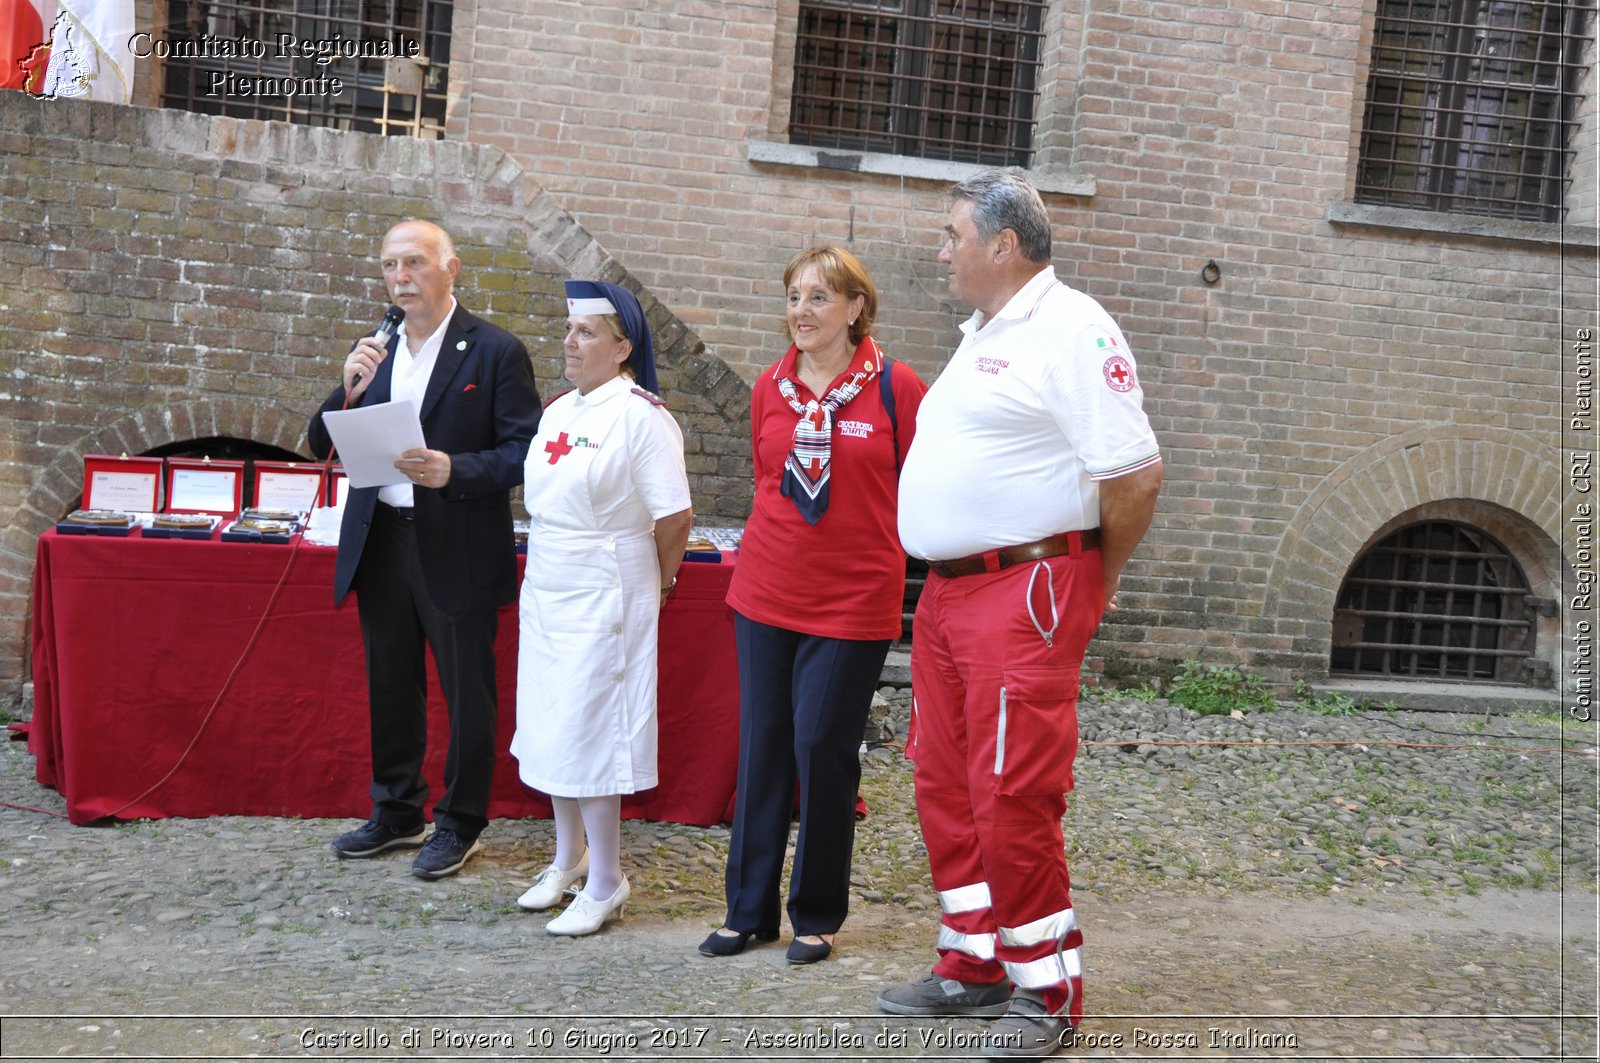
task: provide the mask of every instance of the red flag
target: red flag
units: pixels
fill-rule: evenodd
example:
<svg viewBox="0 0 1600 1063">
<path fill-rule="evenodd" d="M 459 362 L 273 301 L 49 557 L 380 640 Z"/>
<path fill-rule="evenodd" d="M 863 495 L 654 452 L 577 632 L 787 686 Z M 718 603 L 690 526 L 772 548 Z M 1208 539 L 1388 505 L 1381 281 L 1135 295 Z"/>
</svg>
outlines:
<svg viewBox="0 0 1600 1063">
<path fill-rule="evenodd" d="M 48 59 L 50 29 L 57 10 L 56 0 L 0 0 L 0 88 L 9 89 L 37 88 L 43 77 Z"/>
</svg>

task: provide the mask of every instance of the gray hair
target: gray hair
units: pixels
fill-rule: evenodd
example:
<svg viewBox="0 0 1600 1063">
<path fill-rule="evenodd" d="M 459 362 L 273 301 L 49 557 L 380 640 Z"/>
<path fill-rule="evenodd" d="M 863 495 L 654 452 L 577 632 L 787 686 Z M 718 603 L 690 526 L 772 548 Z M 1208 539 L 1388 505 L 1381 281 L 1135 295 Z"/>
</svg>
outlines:
<svg viewBox="0 0 1600 1063">
<path fill-rule="evenodd" d="M 1047 263 L 1051 257 L 1051 227 L 1042 199 L 1020 168 L 1010 167 L 984 172 L 959 183 L 951 189 L 951 200 L 967 199 L 974 204 L 971 216 L 980 239 L 988 242 L 1006 228 L 1017 233 L 1021 252 L 1030 262 Z"/>
</svg>

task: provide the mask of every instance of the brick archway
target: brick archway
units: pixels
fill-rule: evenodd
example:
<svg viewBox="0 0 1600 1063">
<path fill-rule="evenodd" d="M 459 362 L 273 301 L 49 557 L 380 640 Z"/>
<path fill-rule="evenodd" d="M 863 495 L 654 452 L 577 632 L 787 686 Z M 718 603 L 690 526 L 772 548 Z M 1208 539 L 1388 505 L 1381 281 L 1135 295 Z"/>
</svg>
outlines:
<svg viewBox="0 0 1600 1063">
<path fill-rule="evenodd" d="M 1419 514 L 1451 512 L 1495 524 L 1529 567 L 1555 574 L 1563 567 L 1559 451 L 1509 432 L 1463 435 L 1428 426 L 1391 437 L 1344 462 L 1302 505 L 1284 531 L 1270 566 L 1264 607 L 1267 614 L 1279 618 L 1281 628 L 1293 627 L 1292 670 L 1299 674 L 1325 675 L 1331 646 L 1333 606 L 1343 578 L 1360 551 L 1378 535 Z"/>
<path fill-rule="evenodd" d="M 20 509 L 14 530 L 30 543 L 51 526 L 82 493 L 83 458 L 87 453 L 138 454 L 153 448 L 192 439 L 220 436 L 251 440 L 299 453 L 309 412 L 258 405 L 240 400 L 197 398 L 158 410 L 132 412 L 85 436 L 77 445 L 65 448 L 37 476 Z"/>
</svg>

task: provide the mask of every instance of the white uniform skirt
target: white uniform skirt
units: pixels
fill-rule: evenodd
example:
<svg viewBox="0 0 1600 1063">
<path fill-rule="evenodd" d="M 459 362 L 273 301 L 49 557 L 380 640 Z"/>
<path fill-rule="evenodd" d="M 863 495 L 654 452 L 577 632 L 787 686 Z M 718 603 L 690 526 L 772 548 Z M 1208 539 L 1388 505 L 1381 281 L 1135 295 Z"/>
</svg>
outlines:
<svg viewBox="0 0 1600 1063">
<path fill-rule="evenodd" d="M 656 699 L 659 566 L 652 534 L 555 533 L 534 525 L 520 598 L 516 728 L 511 745 L 523 783 L 552 796 L 583 797 L 629 794 L 658 784 Z"/>
</svg>

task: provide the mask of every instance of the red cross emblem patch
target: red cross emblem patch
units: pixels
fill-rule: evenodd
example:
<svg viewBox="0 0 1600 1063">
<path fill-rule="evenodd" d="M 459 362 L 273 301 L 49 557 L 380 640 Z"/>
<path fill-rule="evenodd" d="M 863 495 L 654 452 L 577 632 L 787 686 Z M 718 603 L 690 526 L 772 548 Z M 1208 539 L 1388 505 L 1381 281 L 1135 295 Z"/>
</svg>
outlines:
<svg viewBox="0 0 1600 1063">
<path fill-rule="evenodd" d="M 1120 355 L 1112 355 L 1103 363 L 1103 373 L 1106 383 L 1114 390 L 1120 392 L 1129 392 L 1135 387 L 1136 383 L 1132 365 Z"/>
<path fill-rule="evenodd" d="M 563 430 L 558 438 L 547 442 L 544 449 L 550 456 L 547 464 L 553 465 L 575 448 L 568 442 L 567 433 Z"/>
</svg>

